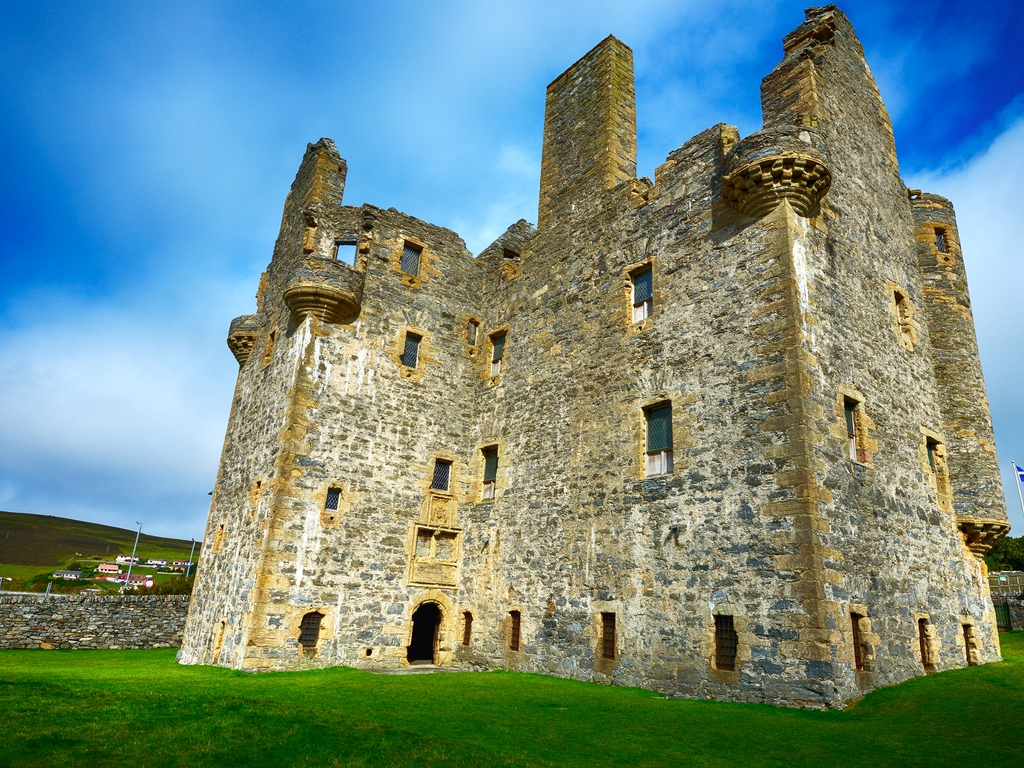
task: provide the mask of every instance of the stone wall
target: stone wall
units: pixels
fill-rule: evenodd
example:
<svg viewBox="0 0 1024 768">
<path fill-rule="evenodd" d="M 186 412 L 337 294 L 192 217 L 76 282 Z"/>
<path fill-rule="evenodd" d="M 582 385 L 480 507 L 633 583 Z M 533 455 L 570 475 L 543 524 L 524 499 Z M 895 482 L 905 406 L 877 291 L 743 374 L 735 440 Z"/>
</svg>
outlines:
<svg viewBox="0 0 1024 768">
<path fill-rule="evenodd" d="M 177 647 L 181 644 L 190 598 L 182 595 L 148 596 L 127 595 L 107 596 L 52 595 L 47 597 L 0 596 L 0 649 L 42 648 L 47 649 L 112 649 Z"/>
</svg>

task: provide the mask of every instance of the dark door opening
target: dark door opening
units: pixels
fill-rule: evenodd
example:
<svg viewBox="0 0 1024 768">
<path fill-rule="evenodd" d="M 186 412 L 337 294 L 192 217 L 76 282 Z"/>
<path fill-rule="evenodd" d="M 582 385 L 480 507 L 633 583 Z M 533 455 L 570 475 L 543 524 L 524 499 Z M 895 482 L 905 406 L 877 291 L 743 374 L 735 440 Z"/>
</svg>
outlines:
<svg viewBox="0 0 1024 768">
<path fill-rule="evenodd" d="M 411 642 L 407 650 L 407 660 L 411 663 L 417 662 L 424 663 L 435 663 L 435 657 L 438 632 L 441 620 L 441 613 L 437 605 L 432 603 L 425 603 L 419 607 L 413 615 L 413 626 Z"/>
</svg>

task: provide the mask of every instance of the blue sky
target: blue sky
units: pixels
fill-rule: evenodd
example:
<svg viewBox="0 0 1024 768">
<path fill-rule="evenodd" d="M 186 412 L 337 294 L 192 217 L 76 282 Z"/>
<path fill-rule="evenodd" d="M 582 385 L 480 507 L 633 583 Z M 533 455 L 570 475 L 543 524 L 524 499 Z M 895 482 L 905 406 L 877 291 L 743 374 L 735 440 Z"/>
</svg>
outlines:
<svg viewBox="0 0 1024 768">
<path fill-rule="evenodd" d="M 0 2 L 0 175 L 0 509 L 75 517 L 182 537 L 202 536 L 238 367 L 223 341 L 231 318 L 254 311 L 257 280 L 270 257 L 284 199 L 307 142 L 331 136 L 350 166 L 345 202 L 392 207 L 459 232 L 476 253 L 519 217 L 536 221 L 545 85 L 606 35 L 615 34 L 635 50 L 640 175 L 647 175 L 690 136 L 720 121 L 737 125 L 744 136 L 760 128 L 759 82 L 781 58 L 781 37 L 802 23 L 804 3 L 792 2 L 546 2 L 357 3 Z M 894 123 L 901 170 L 909 186 L 948 196 L 956 206 L 1013 532 L 1024 535 L 1024 523 L 1009 468 L 1011 459 L 1024 462 L 1020 354 L 1021 240 L 1024 149 L 1024 3 L 999 0 L 988 3 L 849 2 L 841 5 L 855 26 Z"/>
</svg>

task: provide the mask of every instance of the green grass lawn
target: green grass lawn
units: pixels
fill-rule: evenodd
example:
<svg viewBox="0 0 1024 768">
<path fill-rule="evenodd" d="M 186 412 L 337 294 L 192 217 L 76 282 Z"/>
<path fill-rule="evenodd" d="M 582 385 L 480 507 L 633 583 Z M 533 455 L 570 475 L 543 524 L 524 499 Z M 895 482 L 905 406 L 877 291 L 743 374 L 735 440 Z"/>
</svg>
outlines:
<svg viewBox="0 0 1024 768">
<path fill-rule="evenodd" d="M 176 666 L 173 651 L 0 651 L 0 766 L 39 766 L 351 766 L 689 766 L 931 766 L 1024 766 L 1024 632 L 1002 634 L 1004 663 L 929 675 L 870 695 L 846 711 L 820 712 L 703 701 L 667 700 L 647 691 L 599 686 L 543 676 L 500 672 L 406 676 L 380 676 L 345 668 L 318 671 L 253 675 L 215 668 Z"/>
</svg>

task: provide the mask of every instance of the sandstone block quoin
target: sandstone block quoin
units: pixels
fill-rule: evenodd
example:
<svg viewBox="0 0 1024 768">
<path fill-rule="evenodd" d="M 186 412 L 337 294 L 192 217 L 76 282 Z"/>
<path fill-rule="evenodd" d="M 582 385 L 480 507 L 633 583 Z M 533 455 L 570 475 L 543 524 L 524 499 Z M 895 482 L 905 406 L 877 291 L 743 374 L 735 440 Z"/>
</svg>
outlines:
<svg viewBox="0 0 1024 768">
<path fill-rule="evenodd" d="M 784 39 L 784 57 L 760 84 L 765 127 L 747 137 L 720 123 L 683 142 L 650 177 L 637 178 L 632 51 L 613 36 L 601 42 L 548 86 L 537 227 L 520 220 L 475 258 L 457 234 L 390 208 L 342 204 L 347 167 L 330 138 L 309 145 L 288 197 L 272 260 L 259 282 L 256 312 L 232 323 L 228 344 L 241 365 L 180 661 L 249 670 L 280 670 L 343 665 L 377 669 L 426 663 L 475 669 L 509 669 L 660 690 L 665 694 L 829 708 L 915 676 L 1001 658 L 982 555 L 1008 528 L 955 216 L 949 201 L 907 188 L 900 178 L 890 121 L 851 24 L 835 6 L 807 9 L 804 23 Z M 344 264 L 334 258 L 340 244 L 355 252 Z"/>
</svg>

